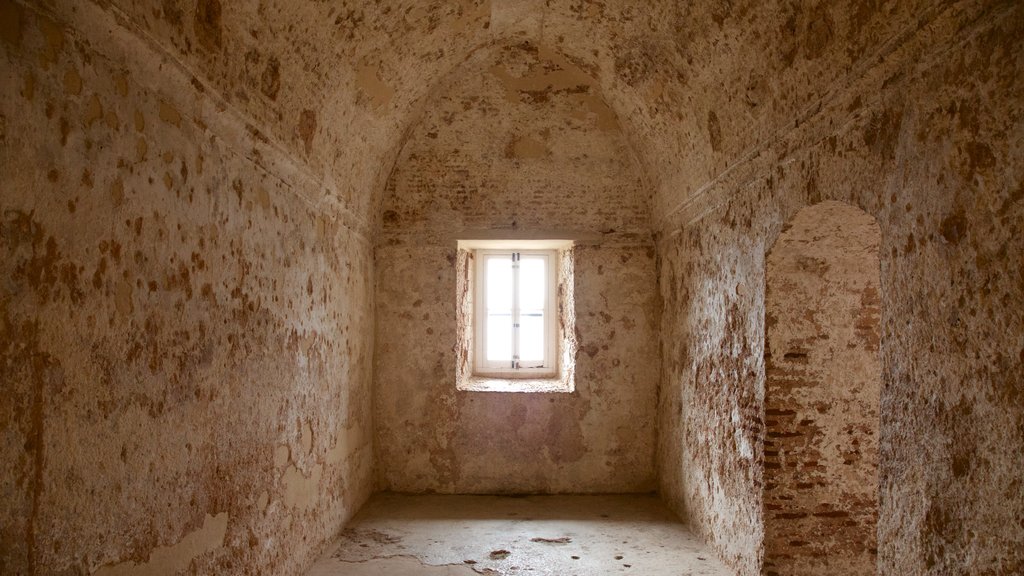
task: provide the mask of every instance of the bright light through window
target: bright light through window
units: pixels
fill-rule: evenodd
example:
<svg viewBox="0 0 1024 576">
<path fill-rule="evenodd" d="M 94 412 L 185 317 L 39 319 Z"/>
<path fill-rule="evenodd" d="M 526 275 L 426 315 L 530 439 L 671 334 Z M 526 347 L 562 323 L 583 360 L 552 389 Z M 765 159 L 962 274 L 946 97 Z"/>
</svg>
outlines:
<svg viewBox="0 0 1024 576">
<path fill-rule="evenodd" d="M 555 288 L 554 267 L 557 254 L 553 251 L 477 250 L 478 287 L 477 310 L 477 373 L 492 374 L 533 376 L 553 373 L 555 351 L 555 327 L 554 316 Z"/>
</svg>

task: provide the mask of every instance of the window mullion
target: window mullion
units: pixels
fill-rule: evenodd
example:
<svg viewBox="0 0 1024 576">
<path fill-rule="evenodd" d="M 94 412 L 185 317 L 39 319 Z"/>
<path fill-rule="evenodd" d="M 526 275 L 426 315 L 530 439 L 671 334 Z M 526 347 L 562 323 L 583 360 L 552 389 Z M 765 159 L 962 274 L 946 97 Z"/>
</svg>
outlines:
<svg viewBox="0 0 1024 576">
<path fill-rule="evenodd" d="M 520 318 L 519 295 L 519 267 L 520 253 L 513 253 L 512 258 L 513 262 L 512 267 L 513 282 L 512 291 L 512 351 L 513 355 L 512 362 L 512 369 L 519 369 L 520 339 Z"/>
</svg>

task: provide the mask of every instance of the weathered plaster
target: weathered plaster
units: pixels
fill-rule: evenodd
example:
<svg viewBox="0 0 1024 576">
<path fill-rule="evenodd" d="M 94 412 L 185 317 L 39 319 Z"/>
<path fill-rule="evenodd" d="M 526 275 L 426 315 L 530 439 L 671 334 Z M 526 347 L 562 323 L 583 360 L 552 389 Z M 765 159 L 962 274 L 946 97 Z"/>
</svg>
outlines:
<svg viewBox="0 0 1024 576">
<path fill-rule="evenodd" d="M 1015 0 L 689 3 L 652 1 L 226 2 L 222 0 L 4 1 L 0 1 L 3 296 L 0 300 L 3 417 L 0 529 L 4 567 L 34 562 L 40 571 L 85 570 L 110 562 L 135 561 L 199 528 L 206 514 L 229 513 L 224 547 L 193 562 L 196 571 L 295 571 L 361 499 L 336 488 L 346 478 L 360 496 L 370 475 L 370 363 L 374 292 L 380 304 L 375 341 L 412 348 L 402 337 L 428 329 L 414 302 L 438 303 L 432 320 L 449 327 L 448 228 L 510 229 L 511 222 L 466 218 L 512 208 L 521 198 L 497 192 L 505 181 L 452 163 L 433 165 L 467 189 L 494 190 L 487 205 L 457 209 L 426 203 L 427 212 L 388 229 L 385 192 L 400 154 L 420 147 L 432 122 L 502 165 L 580 161 L 564 151 L 614 144 L 612 156 L 569 174 L 502 169 L 512 191 L 531 187 L 530 173 L 562 192 L 587 183 L 587 192 L 517 221 L 521 227 L 580 228 L 602 241 L 584 246 L 576 267 L 597 290 L 579 295 L 598 316 L 580 316 L 582 363 L 596 382 L 636 382 L 603 399 L 640 438 L 654 434 L 648 412 L 619 413 L 627 389 L 651 403 L 659 376 L 645 373 L 661 348 L 657 467 L 662 495 L 743 574 L 759 573 L 762 559 L 765 255 L 785 224 L 803 207 L 831 199 L 859 207 L 877 220 L 881 232 L 880 573 L 1020 573 L 1024 546 L 1024 443 L 1021 239 L 1024 8 Z M 529 81 L 538 95 L 585 77 L 586 91 L 553 99 L 561 115 L 594 125 L 566 149 L 537 130 L 496 97 L 489 109 L 469 101 L 477 122 L 450 129 L 436 115 L 445 98 L 473 62 L 527 41 L 562 71 L 566 60 L 581 73 L 480 75 L 477 82 Z M 457 397 L 415 395 L 448 426 L 435 434 L 415 418 L 383 431 L 421 447 L 409 465 L 428 471 L 416 486 L 459 486 L 452 479 Z M 598 404 L 512 405 L 503 397 L 483 412 L 508 424 L 494 438 L 519 464 L 537 452 L 515 452 L 520 412 L 544 421 L 593 412 Z M 388 387 L 446 382 L 452 351 L 439 349 L 395 377 L 378 369 L 386 409 Z M 319 464 L 327 497 L 293 524 L 282 503 L 283 477 L 311 479 Z M 519 488 L 580 485 L 547 458 Z M 621 315 L 646 319 L 633 329 L 641 362 L 623 361 Z M 610 192 L 626 157 L 630 182 L 645 183 L 642 203 Z M 616 423 L 591 419 L 581 425 L 596 446 Z M 658 338 L 656 297 L 629 301 L 657 283 L 664 303 Z M 621 255 L 626 283 L 601 267 Z M 503 121 L 500 155 L 485 135 Z M 553 429 L 562 446 L 577 435 L 571 427 Z M 649 479 L 654 467 L 643 458 L 632 466 Z M 372 245 L 389 270 L 373 271 Z M 301 449 L 305 426 L 312 430 L 312 451 Z M 651 219 L 658 256 L 648 256 Z M 603 300 L 628 303 L 610 312 Z"/>
<path fill-rule="evenodd" d="M 215 551 L 224 545 L 224 539 L 229 519 L 225 512 L 214 517 L 207 514 L 201 527 L 183 536 L 180 541 L 173 545 L 155 548 L 144 563 L 129 561 L 115 565 L 106 565 L 93 573 L 97 576 L 172 576 L 188 569 L 194 559 L 208 552 Z"/>
<path fill-rule="evenodd" d="M 880 359 L 879 228 L 870 216 L 844 203 L 826 201 L 800 211 L 789 223 L 769 251 L 766 263 L 765 330 L 765 381 L 763 459 L 764 575 L 857 575 L 874 573 L 877 559 L 879 397 L 881 373 Z"/>
<path fill-rule="evenodd" d="M 562 57 L 529 43 L 516 43 L 474 56 L 462 72 L 449 79 L 410 136 L 390 179 L 383 209 L 381 236 L 376 249 L 378 304 L 375 415 L 379 487 L 390 490 L 482 493 L 647 491 L 654 486 L 654 420 L 657 362 L 653 248 L 647 229 L 647 197 L 630 152 L 592 80 Z M 457 253 L 455 239 L 483 229 L 518 238 L 538 230 L 560 230 L 569 237 L 581 231 L 597 238 L 573 248 L 575 319 L 575 391 L 571 393 L 517 393 L 457 391 Z"/>
<path fill-rule="evenodd" d="M 5 400 L 0 407 L 0 476 L 0 572 L 14 574 L 108 574 L 237 573 L 259 570 L 280 574 L 300 573 L 368 495 L 372 485 L 369 370 L 372 353 L 372 264 L 368 230 L 314 209 L 307 199 L 317 183 L 294 175 L 295 161 L 262 141 L 176 66 L 89 3 L 72 14 L 4 1 L 6 31 L 1 45 L 0 264 L 0 384 Z"/>
<path fill-rule="evenodd" d="M 706 201 L 685 200 L 665 220 L 660 241 L 664 363 L 659 438 L 662 493 L 717 545 L 725 558 L 744 574 L 760 573 L 762 553 L 761 475 L 764 396 L 764 256 L 786 223 L 802 207 L 830 199 L 860 207 L 876 219 L 881 230 L 882 379 L 880 413 L 878 571 L 887 574 L 1020 572 L 1024 547 L 1021 452 L 1024 445 L 1020 396 L 1024 285 L 1013 255 L 1021 253 L 1021 167 L 1013 161 L 1022 151 L 1022 57 L 1014 45 L 1024 30 L 1024 16 L 1019 5 L 970 3 L 921 11 L 925 26 L 914 26 L 881 45 L 885 56 L 865 61 L 799 119 L 746 155 L 733 155 L 732 164 L 701 191 Z M 848 42 L 829 48 L 830 58 L 848 58 Z M 734 141 L 743 131 L 721 125 L 722 142 Z M 755 446 L 752 457 L 742 446 Z M 794 80 L 788 73 L 775 81 Z"/>
</svg>

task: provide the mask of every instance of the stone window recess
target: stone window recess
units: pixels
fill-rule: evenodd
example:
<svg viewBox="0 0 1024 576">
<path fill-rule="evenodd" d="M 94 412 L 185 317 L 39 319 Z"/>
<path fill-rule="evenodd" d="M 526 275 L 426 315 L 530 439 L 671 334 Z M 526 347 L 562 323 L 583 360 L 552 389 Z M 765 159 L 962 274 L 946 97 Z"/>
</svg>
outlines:
<svg viewBox="0 0 1024 576">
<path fill-rule="evenodd" d="M 569 392 L 573 390 L 575 348 L 572 305 L 572 258 L 571 241 L 492 241 L 460 241 L 458 264 L 458 353 L 457 388 L 462 390 L 526 392 Z"/>
</svg>

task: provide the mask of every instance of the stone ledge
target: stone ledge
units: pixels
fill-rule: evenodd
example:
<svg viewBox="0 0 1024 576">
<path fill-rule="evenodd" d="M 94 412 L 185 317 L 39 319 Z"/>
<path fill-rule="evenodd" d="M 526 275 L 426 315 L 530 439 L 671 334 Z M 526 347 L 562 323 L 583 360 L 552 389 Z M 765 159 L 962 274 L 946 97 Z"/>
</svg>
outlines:
<svg viewBox="0 0 1024 576">
<path fill-rule="evenodd" d="M 466 378 L 460 378 L 457 384 L 458 391 L 481 392 L 545 393 L 570 393 L 574 391 L 573 382 L 567 377 L 535 378 L 506 378 L 482 376 L 471 376 Z"/>
</svg>

